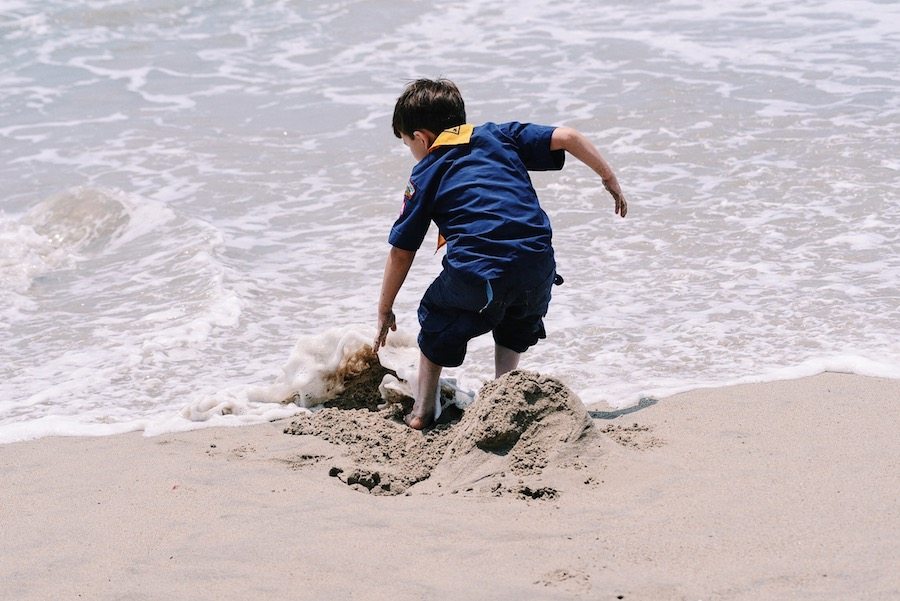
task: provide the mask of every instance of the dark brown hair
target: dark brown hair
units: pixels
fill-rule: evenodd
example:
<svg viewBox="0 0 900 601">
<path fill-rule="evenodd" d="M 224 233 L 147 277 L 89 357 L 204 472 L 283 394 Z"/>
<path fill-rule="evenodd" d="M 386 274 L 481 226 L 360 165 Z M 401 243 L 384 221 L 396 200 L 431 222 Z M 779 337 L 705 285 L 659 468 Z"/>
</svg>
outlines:
<svg viewBox="0 0 900 601">
<path fill-rule="evenodd" d="M 446 129 L 466 123 L 466 116 L 464 102 L 458 89 L 452 81 L 442 78 L 437 80 L 421 79 L 409 83 L 395 104 L 392 123 L 394 134 L 399 138 L 403 134 L 411 137 L 416 130 L 426 130 L 436 135 Z"/>
</svg>

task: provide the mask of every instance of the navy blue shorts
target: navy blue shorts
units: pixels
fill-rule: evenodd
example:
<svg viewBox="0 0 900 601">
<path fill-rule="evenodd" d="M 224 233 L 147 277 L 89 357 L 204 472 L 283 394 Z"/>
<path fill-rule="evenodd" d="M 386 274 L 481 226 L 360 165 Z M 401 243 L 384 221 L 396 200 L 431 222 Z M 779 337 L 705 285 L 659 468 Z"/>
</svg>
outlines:
<svg viewBox="0 0 900 601">
<path fill-rule="evenodd" d="M 548 309 L 555 276 L 555 264 L 550 254 L 549 259 L 523 273 L 490 282 L 493 297 L 490 301 L 486 282 L 471 281 L 446 267 L 425 292 L 418 310 L 418 317 L 421 328 L 418 338 L 419 349 L 432 362 L 445 367 L 461 366 L 466 354 L 467 342 L 476 337 L 491 331 L 496 344 L 521 353 L 546 336 L 543 321 Z"/>
</svg>

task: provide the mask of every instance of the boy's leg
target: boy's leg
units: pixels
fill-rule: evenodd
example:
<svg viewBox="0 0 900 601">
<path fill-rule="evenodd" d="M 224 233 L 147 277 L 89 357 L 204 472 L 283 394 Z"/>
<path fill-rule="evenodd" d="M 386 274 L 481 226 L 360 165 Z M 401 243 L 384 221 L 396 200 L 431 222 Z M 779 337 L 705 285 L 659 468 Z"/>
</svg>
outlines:
<svg viewBox="0 0 900 601">
<path fill-rule="evenodd" d="M 521 354 L 503 346 L 495 343 L 495 377 L 499 377 L 504 374 L 517 368 Z"/>
<path fill-rule="evenodd" d="M 415 402 L 411 412 L 405 418 L 405 422 L 413 429 L 420 430 L 431 424 L 435 414 L 435 405 L 438 401 L 438 390 L 440 375 L 443 367 L 434 363 L 427 358 L 424 354 L 420 353 L 420 358 L 418 374 L 418 387 Z"/>
</svg>

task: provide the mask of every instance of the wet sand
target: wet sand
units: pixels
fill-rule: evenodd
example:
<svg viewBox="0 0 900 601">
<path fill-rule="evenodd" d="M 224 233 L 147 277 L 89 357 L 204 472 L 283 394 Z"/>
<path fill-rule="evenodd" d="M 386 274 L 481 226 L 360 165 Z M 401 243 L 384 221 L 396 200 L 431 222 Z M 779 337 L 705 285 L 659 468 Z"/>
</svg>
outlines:
<svg viewBox="0 0 900 601">
<path fill-rule="evenodd" d="M 652 402 L 633 412 L 586 411 L 572 392 L 551 378 L 524 373 L 485 391 L 476 405 L 424 434 L 410 431 L 399 423 L 400 406 L 374 411 L 334 407 L 309 416 L 252 427 L 209 429 L 149 438 L 138 433 L 100 438 L 51 438 L 0 446 L 0 599 L 447 599 L 900 599 L 900 382 L 830 373 L 799 380 L 695 391 Z"/>
</svg>

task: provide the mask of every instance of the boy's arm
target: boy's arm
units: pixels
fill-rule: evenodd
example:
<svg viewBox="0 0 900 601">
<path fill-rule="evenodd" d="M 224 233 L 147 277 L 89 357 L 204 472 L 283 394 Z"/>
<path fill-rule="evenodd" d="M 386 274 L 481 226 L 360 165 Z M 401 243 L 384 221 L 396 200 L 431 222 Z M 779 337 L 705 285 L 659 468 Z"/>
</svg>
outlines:
<svg viewBox="0 0 900 601">
<path fill-rule="evenodd" d="M 615 212 L 624 218 L 627 212 L 627 204 L 616 177 L 611 168 L 594 145 L 582 134 L 573 128 L 565 127 L 558 127 L 552 134 L 550 146 L 551 150 L 563 150 L 569 153 L 596 172 L 602 179 L 605 188 L 613 197 L 615 201 Z"/>
<path fill-rule="evenodd" d="M 396 331 L 396 319 L 392 309 L 395 298 L 403 284 L 417 252 L 405 250 L 392 246 L 385 265 L 383 280 L 378 308 L 378 333 L 373 344 L 374 351 L 378 351 L 385 343 L 388 330 Z"/>
</svg>

